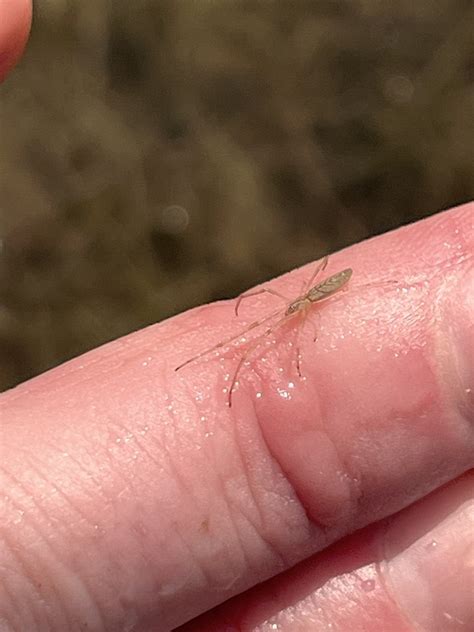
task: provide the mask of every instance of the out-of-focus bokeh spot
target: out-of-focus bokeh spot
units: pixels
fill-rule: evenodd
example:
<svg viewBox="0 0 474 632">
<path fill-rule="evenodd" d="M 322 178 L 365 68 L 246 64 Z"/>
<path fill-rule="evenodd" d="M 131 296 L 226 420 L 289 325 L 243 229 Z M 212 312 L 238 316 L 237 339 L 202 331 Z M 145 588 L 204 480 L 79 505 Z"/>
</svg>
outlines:
<svg viewBox="0 0 474 632">
<path fill-rule="evenodd" d="M 200 303 L 231 296 L 260 281 L 349 244 L 473 197 L 472 125 L 472 3 L 467 0 L 401 0 L 247 1 L 143 0 L 139 2 L 91 0 L 37 2 L 31 41 L 21 64 L 0 90 L 0 388 L 8 387 L 99 344 Z"/>
</svg>

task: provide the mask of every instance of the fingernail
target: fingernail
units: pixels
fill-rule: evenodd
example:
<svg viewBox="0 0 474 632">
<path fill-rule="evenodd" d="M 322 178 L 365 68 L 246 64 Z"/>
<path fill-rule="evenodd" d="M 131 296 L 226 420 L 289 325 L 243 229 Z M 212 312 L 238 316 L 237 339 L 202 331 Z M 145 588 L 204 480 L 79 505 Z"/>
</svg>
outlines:
<svg viewBox="0 0 474 632">
<path fill-rule="evenodd" d="M 397 520 L 387 535 L 385 555 L 387 560 L 382 568 L 387 587 L 406 619 L 414 628 L 429 632 L 452 632 L 472 630 L 474 623 L 474 502 L 465 503 L 419 538 L 420 525 L 419 516 L 410 517 L 405 522 Z"/>
</svg>

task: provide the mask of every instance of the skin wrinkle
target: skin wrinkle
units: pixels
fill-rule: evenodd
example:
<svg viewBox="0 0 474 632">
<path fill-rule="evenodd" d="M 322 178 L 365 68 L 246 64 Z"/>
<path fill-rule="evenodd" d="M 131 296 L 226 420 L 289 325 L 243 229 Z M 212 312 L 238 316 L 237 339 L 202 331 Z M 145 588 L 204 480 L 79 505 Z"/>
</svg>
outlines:
<svg viewBox="0 0 474 632">
<path fill-rule="evenodd" d="M 220 468 L 216 468 L 217 479 L 222 493 L 221 496 L 225 501 L 229 514 L 229 520 L 236 538 L 239 543 L 239 548 L 242 554 L 244 562 L 249 570 L 253 570 L 253 567 L 247 554 L 242 537 L 242 529 L 237 526 L 237 521 L 234 517 L 235 510 L 232 508 L 234 504 L 228 489 L 228 483 L 224 481 L 219 469 Z M 262 538 L 261 537 L 255 523 L 243 509 L 243 508 L 240 504 L 237 508 L 238 513 L 254 530 L 257 538 Z M 245 473 L 246 472 L 241 450 L 237 448 L 237 453 L 242 467 L 241 471 Z M 233 430 L 233 436 L 236 437 L 235 431 L 236 425 L 232 423 L 231 427 Z M 233 442 L 238 444 L 238 440 Z M 246 487 L 249 488 L 250 484 Z"/>
<path fill-rule="evenodd" d="M 284 553 L 278 550 L 278 547 L 273 543 L 269 537 L 265 537 L 265 529 L 263 528 L 266 522 L 260 508 L 260 504 L 257 499 L 258 494 L 252 492 L 254 485 L 249 482 L 248 488 L 251 490 L 251 496 L 253 500 L 253 504 L 257 510 L 259 518 L 259 526 L 256 521 L 251 519 L 251 515 L 243 512 L 242 513 L 246 519 L 248 524 L 250 524 L 254 530 L 257 538 L 265 544 L 265 549 L 269 551 L 273 558 L 278 561 L 280 567 L 284 569 L 287 562 L 287 560 L 285 560 Z M 248 470 L 246 466 L 246 471 L 248 475 Z M 250 481 L 250 477 L 247 478 Z"/>
<path fill-rule="evenodd" d="M 170 449 L 166 444 L 161 447 L 164 448 L 167 459 L 166 460 L 170 467 L 170 472 L 168 472 L 176 483 L 183 489 L 186 494 L 188 501 L 192 502 L 194 507 L 199 510 L 199 502 L 195 495 L 194 491 L 183 475 L 180 471 L 180 467 L 175 464 L 173 458 L 172 453 Z"/>
<path fill-rule="evenodd" d="M 7 548 L 7 553 L 10 553 L 12 560 L 16 563 L 18 568 L 23 571 L 23 575 L 21 577 L 22 581 L 26 581 L 35 591 L 37 596 L 39 597 L 37 589 L 33 581 L 26 572 L 27 571 L 22 556 L 18 554 L 19 552 L 19 547 L 14 547 L 10 541 L 10 538 L 5 534 L 2 535 L 2 540 Z M 7 581 L 5 581 L 0 584 L 2 588 L 2 592 L 6 593 L 10 600 L 11 608 L 11 612 L 19 613 L 21 612 L 23 617 L 24 610 L 26 607 L 28 612 L 36 621 L 35 613 L 31 608 L 27 608 L 27 606 L 19 605 L 16 599 L 16 591 L 10 592 Z M 4 573 L 0 573 L 0 581 L 3 574 Z M 4 577 L 7 577 L 7 573 L 5 573 Z"/>
<path fill-rule="evenodd" d="M 97 444 L 99 440 L 102 451 L 102 463 L 107 459 L 108 470 L 103 464 L 98 471 L 99 479 L 93 473 L 95 468 L 82 465 L 81 461 L 74 456 L 70 450 L 67 457 L 79 465 L 86 475 L 84 478 L 85 481 L 94 483 L 93 493 L 96 497 L 100 498 L 102 507 L 111 506 L 111 495 L 104 488 L 104 478 L 110 479 L 114 479 L 113 491 L 116 485 L 121 480 L 116 480 L 117 476 L 121 478 L 124 486 L 129 482 L 121 473 L 121 469 L 115 466 L 116 461 L 104 441 L 102 436 L 96 438 L 80 433 L 77 445 L 83 445 L 85 440 L 86 449 L 81 450 L 80 455 L 96 454 L 97 450 Z M 83 494 L 88 486 L 81 483 L 80 490 Z M 93 466 L 97 465 L 97 462 L 93 461 Z M 57 453 L 61 453 L 60 449 Z"/>
<path fill-rule="evenodd" d="M 279 560 L 283 569 L 285 561 L 281 554 L 271 542 L 263 537 L 262 530 L 258 528 L 258 524 L 263 525 L 266 523 L 260 507 L 261 503 L 257 499 L 258 495 L 254 490 L 255 486 L 252 481 L 248 465 L 243 456 L 243 450 L 238 448 L 233 454 L 237 453 L 241 466 L 240 471 L 245 474 L 247 482 L 247 489 L 250 493 L 250 497 L 252 500 L 252 506 L 257 510 L 259 518 L 259 523 L 251 518 L 251 513 L 245 512 L 240 505 L 237 510 L 241 516 L 245 518 L 246 522 L 251 525 L 255 533 L 256 537 L 266 544 L 271 552 L 274 558 Z M 235 513 L 235 509 L 232 508 L 233 504 L 228 492 L 228 486 L 220 474 L 219 468 L 217 470 L 219 485 L 222 492 L 221 496 L 226 499 L 226 504 L 229 510 L 230 522 L 237 537 L 247 569 L 253 569 L 246 551 L 242 538 L 241 529 L 237 525 L 237 520 L 232 517 Z M 229 424 L 234 438 L 234 444 L 239 445 L 238 433 L 239 423 Z M 199 418 L 199 411 L 196 411 L 197 418 Z"/>
<path fill-rule="evenodd" d="M 87 494 L 88 500 L 95 501 L 97 492 L 101 494 L 102 502 L 103 507 L 110 504 L 110 499 L 103 491 L 100 481 L 92 475 L 90 470 L 83 465 L 79 459 L 76 459 L 74 455 L 68 452 L 67 457 L 68 460 L 76 465 L 84 474 L 84 479 L 94 482 L 94 494 L 88 491 L 88 487 L 84 486 L 80 489 L 83 494 Z M 44 443 L 60 454 L 60 448 L 51 442 L 46 442 Z"/>
<path fill-rule="evenodd" d="M 308 523 L 314 525 L 318 530 L 321 535 L 326 543 L 328 540 L 328 529 L 326 525 L 320 521 L 310 517 L 305 506 L 301 501 L 297 492 L 292 482 L 289 474 L 285 470 L 275 454 L 271 450 L 269 445 L 265 438 L 265 433 L 261 431 L 261 423 L 258 415 L 256 406 L 254 401 L 254 409 L 256 422 L 258 426 L 262 440 L 266 448 L 266 450 L 272 460 L 277 466 L 288 484 L 293 493 L 294 497 L 298 499 L 299 504 L 303 511 L 307 519 Z M 330 441 L 331 444 L 334 448 L 334 442 Z M 336 454 L 340 455 L 336 450 Z M 327 437 L 329 434 L 325 433 Z M 341 461 L 339 457 L 339 462 Z"/>
<path fill-rule="evenodd" d="M 106 449 L 109 459 L 110 466 L 113 473 L 114 477 L 119 477 L 122 482 L 121 490 L 130 488 L 136 475 L 130 468 L 124 469 L 117 455 L 111 454 L 109 449 Z M 140 449 L 141 453 L 148 457 L 151 463 L 160 467 L 164 470 L 166 474 L 170 475 L 170 472 L 163 468 L 163 463 L 158 461 L 144 445 L 140 443 L 135 433 L 128 429 L 125 425 L 121 424 L 120 426 L 116 426 L 116 428 L 120 427 L 121 430 L 117 432 L 117 438 L 120 438 L 121 432 L 132 435 L 136 444 Z M 126 446 L 126 449 L 130 451 L 132 448 L 130 444 L 121 441 L 120 446 Z M 116 486 L 114 481 L 114 491 Z M 130 464 L 127 460 L 127 466 Z M 114 444 L 115 440 L 110 443 Z M 124 470 L 122 474 L 122 469 Z"/>
<path fill-rule="evenodd" d="M 248 570 L 253 571 L 254 569 L 243 542 L 242 535 L 242 530 L 237 525 L 237 520 L 233 518 L 234 513 L 233 513 L 231 500 L 230 500 L 224 490 L 224 497 L 227 499 L 226 504 L 228 511 L 229 522 L 233 531 L 235 537 L 234 538 L 233 543 L 237 542 L 239 547 L 239 551 L 241 555 L 241 560 L 237 559 L 240 556 L 236 556 L 236 566 L 245 566 Z M 245 514 L 244 512 L 240 512 L 240 517 L 253 527 L 254 526 Z M 240 576 L 236 578 L 234 583 L 236 582 L 244 576 L 244 572 L 240 572 Z M 258 532 L 256 534 L 258 538 Z"/>
<path fill-rule="evenodd" d="M 285 559 L 284 561 L 281 554 L 270 540 L 264 536 L 256 521 L 251 518 L 251 512 L 240 511 L 240 515 L 252 529 L 257 539 L 265 545 L 265 550 L 268 550 L 273 558 L 279 561 L 282 568 L 284 568 Z M 242 530 L 236 527 L 238 535 L 239 542 L 244 553 L 244 556 L 248 566 L 249 570 L 255 571 L 255 565 L 251 564 L 247 555 L 245 549 L 240 532 Z M 256 502 L 255 497 L 251 494 L 254 501 L 253 505 L 256 506 Z"/>
<path fill-rule="evenodd" d="M 242 469 L 248 482 L 247 488 L 249 489 L 253 500 L 253 504 L 257 511 L 261 527 L 265 525 L 266 521 L 258 499 L 258 494 L 252 490 L 256 487 L 252 481 L 254 477 L 251 473 L 249 465 L 250 459 L 247 460 L 243 458 L 243 454 L 244 450 L 239 450 L 239 457 L 242 464 Z M 260 540 L 266 544 L 274 557 L 278 561 L 283 569 L 288 562 L 283 552 L 278 550 L 277 546 L 264 536 L 265 529 L 258 529 L 254 520 L 251 520 L 249 515 L 247 515 L 247 521 L 251 524 Z M 256 428 L 258 433 L 258 439 L 266 449 L 266 453 L 270 458 L 271 463 L 275 463 L 282 474 L 282 471 L 278 464 L 271 454 L 262 433 L 255 413 L 253 422 L 249 422 L 253 430 Z M 242 438 L 239 442 L 239 430 L 243 424 L 238 423 L 238 419 L 235 415 L 235 422 L 233 426 L 237 444 L 243 443 Z M 252 408 L 256 414 L 254 402 L 252 402 Z"/>
<path fill-rule="evenodd" d="M 54 490 L 58 493 L 58 494 L 66 503 L 62 505 L 71 507 L 76 514 L 81 517 L 84 522 L 93 526 L 89 518 L 74 505 L 71 498 L 66 494 L 52 481 L 50 481 L 44 477 L 43 473 L 30 460 L 29 467 L 31 469 Z M 80 573 L 80 580 L 85 589 L 87 594 L 91 596 L 93 592 L 87 574 Z M 71 569 L 71 575 L 75 574 Z M 73 522 L 71 517 L 70 523 Z"/>
<path fill-rule="evenodd" d="M 338 446 L 338 442 L 333 440 L 331 436 L 330 428 L 327 424 L 325 419 L 321 417 L 321 425 L 324 429 L 324 433 L 328 439 L 337 457 L 339 466 L 336 470 L 336 475 L 340 478 L 342 477 L 347 484 L 347 501 L 346 499 L 347 512 L 344 512 L 338 519 L 339 525 L 342 521 L 342 516 L 347 514 L 347 519 L 350 524 L 351 515 L 357 515 L 360 500 L 362 496 L 360 482 L 361 472 L 356 479 L 348 464 L 350 456 L 344 458 L 341 453 L 341 450 Z"/>
<path fill-rule="evenodd" d="M 53 481 L 48 479 L 43 473 L 38 466 L 34 465 L 32 458 L 29 462 L 28 468 L 37 474 L 39 479 L 44 481 L 50 488 L 52 491 L 57 493 L 65 502 L 62 507 L 70 507 L 74 513 L 81 517 L 86 523 L 89 523 L 89 518 L 73 503 L 72 498 L 63 492 Z M 73 524 L 73 517 L 68 517 L 68 523 Z M 31 452 L 25 451 L 31 458 L 33 456 Z M 50 498 L 52 498 L 51 494 Z"/>
<path fill-rule="evenodd" d="M 229 521 L 229 522 L 233 530 L 235 537 L 232 541 L 233 546 L 237 542 L 239 546 L 239 551 L 241 554 L 241 560 L 238 554 L 233 553 L 232 560 L 236 568 L 243 565 L 241 561 L 243 558 L 243 564 L 247 569 L 252 569 L 251 565 L 245 551 L 240 533 L 240 530 L 236 526 L 235 521 L 231 518 L 230 514 L 231 514 L 230 508 L 227 504 Z M 241 572 L 231 583 L 229 587 L 233 585 L 239 581 L 245 573 Z M 225 549 L 225 542 L 220 541 L 221 545 L 223 544 Z M 211 514 L 209 514 L 209 522 L 211 519 Z"/>
<path fill-rule="evenodd" d="M 12 473 L 4 472 L 5 477 L 13 481 L 14 487 L 11 489 L 16 489 L 23 493 L 23 496 L 31 499 L 34 505 L 35 510 L 44 518 L 47 524 L 50 520 L 48 516 L 39 503 L 37 503 L 33 495 L 27 488 L 22 481 L 16 478 Z M 34 521 L 35 530 L 41 538 L 42 541 L 46 544 L 48 549 L 52 548 L 48 543 L 48 539 L 43 536 L 37 522 Z M 23 512 L 23 515 L 27 515 L 31 517 L 34 514 L 27 509 L 18 509 Z M 10 495 L 9 497 L 12 503 L 15 502 Z"/>
<path fill-rule="evenodd" d="M 59 593 L 56 589 L 56 586 L 52 583 L 49 584 L 49 590 L 56 594 L 56 600 L 60 605 L 63 601 Z M 85 588 L 87 587 L 87 573 L 85 578 L 83 573 L 81 572 L 80 576 L 76 575 L 71 572 L 71 577 L 74 575 L 79 579 Z M 22 482 L 17 481 L 17 487 L 23 488 L 23 493 L 30 498 L 33 498 L 32 494 L 28 491 Z M 48 518 L 46 514 L 38 503 L 34 503 L 37 509 L 48 521 Z M 54 551 L 48 544 L 44 537 L 41 538 L 46 545 L 47 550 L 53 551 L 53 555 L 55 555 Z M 67 500 L 67 504 L 72 506 L 70 502 L 67 497 L 63 494 L 60 495 Z M 34 471 L 42 476 L 36 467 L 31 466 Z M 6 475 L 13 480 L 15 480 L 15 476 L 8 474 Z M 91 594 L 89 590 L 86 591 L 90 598 Z M 124 485 L 128 485 L 128 481 L 124 480 Z M 41 600 L 43 597 L 38 594 L 38 598 Z M 101 489 L 100 485 L 94 489 Z M 89 522 L 89 520 L 83 516 L 86 521 Z M 29 576 L 25 571 L 25 577 Z M 97 613 L 99 610 L 97 607 L 95 610 Z M 70 625 L 67 629 L 73 629 Z M 36 531 L 40 533 L 37 526 Z M 95 601 L 91 597 L 91 602 Z M 64 629 L 62 626 L 58 630 Z M 64 610 L 62 607 L 61 609 L 63 612 Z M 30 517 L 32 515 L 30 512 Z M 45 480 L 43 476 L 43 480 Z M 50 485 L 49 481 L 47 481 Z"/>
<path fill-rule="evenodd" d="M 405 622 L 410 629 L 412 628 L 413 622 L 409 621 L 401 606 L 395 596 L 392 588 L 390 585 L 390 576 L 388 572 L 384 572 L 383 567 L 388 564 L 387 548 L 387 535 L 390 528 L 387 522 L 383 527 L 384 533 L 378 538 L 376 558 L 374 562 L 374 566 L 380 586 L 382 586 L 385 597 L 387 601 L 399 615 L 401 620 Z"/>
<path fill-rule="evenodd" d="M 51 540 L 46 539 L 42 533 L 37 521 L 32 521 L 31 518 L 32 513 L 24 511 L 24 515 L 28 514 L 30 518 L 30 522 L 34 531 L 40 535 L 42 543 L 49 555 L 51 561 L 60 559 L 51 544 Z M 55 596 L 57 602 L 60 606 L 59 611 L 63 613 L 65 620 L 69 622 L 68 608 L 62 608 L 63 599 L 56 583 L 49 581 L 47 590 Z M 32 579 L 29 583 L 33 586 L 38 597 L 38 602 L 43 602 L 44 598 L 43 594 L 38 592 L 37 585 L 43 587 L 43 580 L 36 580 Z M 24 578 L 33 577 L 38 575 L 37 569 L 32 567 L 29 569 L 24 564 L 20 564 L 25 571 Z M 23 483 L 18 482 L 16 486 L 20 487 L 27 496 L 33 499 L 33 496 L 28 492 Z M 39 504 L 35 502 L 36 509 L 48 520 L 47 514 L 44 512 Z M 50 564 L 43 556 L 42 567 L 50 568 Z M 36 620 L 36 612 L 34 608 L 31 613 Z M 14 475 L 7 474 L 8 477 L 15 481 Z M 36 564 L 40 563 L 40 558 L 35 558 Z M 32 469 L 38 473 L 36 468 L 32 465 Z M 85 587 L 85 583 L 81 577 L 81 582 Z M 72 571 L 68 571 L 71 577 L 73 576 Z M 41 572 L 41 577 L 48 576 Z M 86 591 L 90 598 L 92 593 Z M 91 597 L 90 602 L 95 602 Z M 16 559 L 20 559 L 18 554 Z M 42 629 L 38 626 L 38 630 Z M 62 628 L 58 628 L 60 631 Z"/>
<path fill-rule="evenodd" d="M 207 571 L 204 570 L 206 564 L 205 560 L 200 560 L 199 567 L 203 573 L 207 581 L 207 585 L 211 588 L 220 582 L 212 581 Z M 248 567 L 250 567 L 248 564 L 248 560 L 243 549 L 242 545 L 241 548 L 244 558 L 244 560 Z M 225 493 L 225 489 L 222 485 L 222 498 L 227 498 Z M 241 542 L 239 533 L 238 529 L 234 529 L 236 532 L 238 541 Z M 199 508 L 199 502 L 195 497 L 194 499 L 196 508 Z M 187 546 L 192 549 L 197 547 L 194 545 L 186 543 Z M 237 582 L 241 577 L 237 577 L 231 582 L 233 583 Z M 234 522 L 231 517 L 230 523 L 234 528 Z M 198 560 L 200 555 L 196 555 L 196 551 L 194 551 L 194 555 Z M 231 514 L 229 505 L 230 504 L 226 503 L 228 507 L 229 511 L 229 515 Z M 221 477 L 217 476 L 217 480 L 221 481 Z M 237 563 L 238 564 L 237 560 L 235 560 Z"/>
<path fill-rule="evenodd" d="M 465 281 L 468 288 L 474 288 L 473 267 L 465 270 L 461 279 L 456 275 L 448 276 L 439 287 L 434 307 L 436 318 L 440 325 L 434 338 L 436 352 L 433 362 L 437 371 L 439 386 L 447 400 L 457 408 L 461 416 L 465 419 L 469 427 L 469 417 L 472 413 L 472 406 L 469 402 L 470 393 L 466 392 L 465 385 L 469 381 L 462 378 L 458 358 L 453 356 L 451 352 L 451 342 L 455 337 L 457 332 L 451 324 L 449 316 L 455 307 L 452 300 L 452 291 L 451 282 L 454 277 L 455 285 L 460 285 Z M 446 329 L 450 334 L 445 337 Z M 457 396 L 460 392 L 461 397 Z"/>
<path fill-rule="evenodd" d="M 39 586 L 43 586 L 43 582 L 33 579 L 39 574 L 26 564 L 27 552 L 11 543 L 5 532 L 1 538 L 9 544 L 9 548 L 13 557 L 17 562 L 19 568 L 23 570 L 22 581 L 26 581 L 33 590 L 39 603 L 44 599 L 43 595 L 39 592 Z M 55 586 L 52 582 L 48 582 L 48 591 L 56 598 L 56 602 L 61 604 L 61 600 Z M 40 615 L 34 608 L 30 608 L 29 611 L 33 619 L 37 620 L 36 614 Z M 25 514 L 28 513 L 21 509 L 13 499 L 9 497 L 10 503 Z M 35 523 L 30 520 L 30 524 L 36 533 L 39 533 Z M 7 474 L 6 477 L 13 478 L 11 475 Z M 45 542 L 43 536 L 41 541 Z M 59 612 L 63 612 L 62 607 Z M 22 609 L 17 611 L 22 612 Z"/>
<path fill-rule="evenodd" d="M 313 525 L 316 527 L 320 534 L 326 540 L 324 525 L 309 517 L 306 509 L 300 499 L 293 484 L 292 483 L 289 477 L 276 457 L 272 452 L 265 437 L 265 433 L 261 429 L 261 423 L 258 421 L 259 417 L 257 411 L 256 402 L 252 399 L 254 414 L 261 438 L 262 442 L 264 445 L 267 453 L 275 464 L 276 464 L 285 480 L 291 489 L 293 497 L 296 499 L 306 518 L 308 525 Z M 283 555 L 282 560 L 288 566 L 292 565 L 290 561 L 285 559 Z"/>
<path fill-rule="evenodd" d="M 195 497 L 194 493 L 184 480 L 180 473 L 180 467 L 170 462 L 171 456 L 168 445 L 165 445 L 160 446 L 168 452 L 168 461 L 171 468 L 170 475 L 184 488 L 187 493 L 187 497 L 192 498 L 195 507 L 199 510 L 199 502 Z M 246 554 L 244 548 L 241 536 L 234 519 L 230 518 L 230 522 L 239 542 L 244 561 L 248 568 L 251 568 Z M 201 561 L 199 567 L 205 576 L 210 588 L 213 584 L 204 569 L 206 563 Z M 219 475 L 218 478 L 222 491 L 222 498 L 228 498 L 228 496 L 225 492 L 226 487 Z M 227 504 L 229 511 L 229 516 L 233 515 L 228 500 Z M 186 545 L 192 549 L 192 545 Z M 199 411 L 195 411 L 197 416 Z M 239 581 L 237 577 L 234 581 Z M 194 550 L 194 556 L 197 554 Z M 258 531 L 256 528 L 256 532 L 258 535 Z"/>
<path fill-rule="evenodd" d="M 216 477 L 221 493 L 219 497 L 223 499 L 228 512 L 229 522 L 235 536 L 235 540 L 239 543 L 239 549 L 245 564 L 250 570 L 252 568 L 243 543 L 241 531 L 237 525 L 237 520 L 232 518 L 231 499 L 228 492 L 226 483 L 224 481 L 219 469 L 215 468 Z M 250 521 L 243 511 L 240 511 L 240 515 L 248 521 Z M 215 454 L 213 451 L 214 461 L 215 465 Z"/>
<path fill-rule="evenodd" d="M 180 466 L 175 464 L 172 459 L 172 455 L 168 446 L 161 444 L 161 448 L 165 450 L 167 454 L 167 461 L 170 469 L 167 473 L 183 488 L 186 493 L 186 497 L 191 500 L 196 510 L 196 513 L 199 513 L 200 507 L 200 502 L 196 497 L 193 489 L 185 480 L 180 471 Z M 211 579 L 207 570 L 205 570 L 206 562 L 200 559 L 195 546 L 187 542 L 176 527 L 179 536 L 185 546 L 190 553 L 191 557 L 195 559 L 197 567 L 199 568 L 207 583 L 210 589 L 215 583 Z M 233 525 L 234 521 L 230 519 L 230 523 Z M 226 498 L 225 493 L 221 497 Z M 244 556 L 246 563 L 248 559 Z M 155 462 L 156 462 L 156 459 L 151 459 Z"/>
<path fill-rule="evenodd" d="M 194 547 L 190 544 L 182 533 L 177 522 L 173 524 L 175 526 L 174 533 L 177 533 L 180 541 L 184 548 L 188 551 L 189 555 L 188 560 L 190 559 L 193 560 L 194 566 L 198 571 L 201 575 L 209 589 L 212 589 L 215 583 L 212 579 L 209 571 L 205 570 L 205 566 L 199 558 Z M 196 578 L 192 577 L 193 583 L 196 583 Z M 189 574 L 190 576 L 194 575 L 192 569 Z"/>
<path fill-rule="evenodd" d="M 247 460 L 243 457 L 244 451 L 243 449 L 238 449 L 238 453 L 241 466 L 241 470 L 245 477 L 247 484 L 247 489 L 250 494 L 250 498 L 252 502 L 252 506 L 256 509 L 260 525 L 264 524 L 263 514 L 260 507 L 260 504 L 257 500 L 257 495 L 255 491 Z M 270 544 L 264 540 L 263 535 L 259 533 L 256 521 L 251 519 L 250 514 L 248 513 L 241 512 L 241 514 L 246 516 L 247 521 L 252 525 L 258 537 L 260 537 L 266 544 Z M 240 425 L 236 416 L 235 418 L 235 422 L 232 426 L 236 444 L 239 445 L 239 431 Z"/>
</svg>

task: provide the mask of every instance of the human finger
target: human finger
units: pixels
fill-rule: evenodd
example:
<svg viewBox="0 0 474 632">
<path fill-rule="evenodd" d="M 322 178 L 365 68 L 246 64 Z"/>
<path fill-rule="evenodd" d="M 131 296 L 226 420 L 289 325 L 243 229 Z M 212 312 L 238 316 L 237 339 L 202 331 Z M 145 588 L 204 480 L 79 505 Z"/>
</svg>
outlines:
<svg viewBox="0 0 474 632">
<path fill-rule="evenodd" d="M 0 0 L 0 82 L 7 75 L 11 68 L 15 65 L 22 53 L 27 40 L 30 28 L 32 9 L 30 0 Z"/>
<path fill-rule="evenodd" d="M 466 632 L 474 620 L 472 593 L 474 585 L 473 543 L 472 536 L 474 525 L 474 472 L 470 472 L 399 513 L 346 538 L 288 571 L 254 588 L 180 628 L 178 632 L 219 632 L 223 630 L 245 632 L 308 632 L 347 632 L 411 632 L 418 629 L 427 632 Z"/>
<path fill-rule="evenodd" d="M 188 357 L 237 330 L 232 304 L 222 303 L 188 313 L 105 346 L 14 389 L 1 397 L 3 470 L 7 514 L 4 522 L 7 620 L 18 616 L 25 630 L 27 616 L 65 630 L 72 620 L 95 630 L 126 628 L 166 630 L 286 569 L 359 528 L 394 513 L 473 466 L 472 391 L 472 250 L 473 244 L 472 207 L 462 207 L 347 249 L 331 258 L 326 274 L 351 266 L 355 273 L 346 293 L 321 306 L 316 344 L 301 338 L 303 379 L 296 378 L 290 328 L 276 332 L 276 345 L 246 367 L 230 409 L 226 391 L 236 362 L 235 349 L 196 363 L 177 373 L 173 369 Z M 271 283 L 289 296 L 313 270 L 313 265 Z M 270 303 L 260 300 L 246 307 L 252 318 L 262 316 Z"/>
</svg>

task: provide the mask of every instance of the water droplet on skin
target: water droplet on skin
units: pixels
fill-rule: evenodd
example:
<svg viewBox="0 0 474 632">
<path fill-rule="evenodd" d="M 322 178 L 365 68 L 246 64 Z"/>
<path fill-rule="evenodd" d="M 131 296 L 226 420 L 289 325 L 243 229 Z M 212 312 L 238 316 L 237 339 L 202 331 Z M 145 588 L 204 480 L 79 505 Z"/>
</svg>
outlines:
<svg viewBox="0 0 474 632">
<path fill-rule="evenodd" d="M 205 416 L 201 416 L 200 419 L 201 422 L 205 422 L 206 421 L 206 417 Z"/>
<path fill-rule="evenodd" d="M 373 579 L 370 579 L 362 581 L 362 589 L 366 592 L 370 592 L 374 590 L 375 586 L 375 582 Z"/>
<path fill-rule="evenodd" d="M 128 443 L 133 440 L 134 440 L 134 435 L 131 433 L 127 433 L 123 439 L 124 443 Z"/>
<path fill-rule="evenodd" d="M 204 434 L 204 436 L 207 438 L 211 437 L 215 434 L 213 433 L 215 432 L 209 431 Z"/>
<path fill-rule="evenodd" d="M 296 387 L 295 386 L 294 382 L 291 382 L 291 380 L 288 384 L 288 388 L 292 389 Z"/>
<path fill-rule="evenodd" d="M 256 394 L 256 398 L 258 399 L 262 398 L 262 392 L 257 392 Z"/>
<path fill-rule="evenodd" d="M 278 393 L 283 399 L 290 400 L 292 399 L 290 393 L 284 389 L 282 389 L 278 388 L 277 391 Z"/>
<path fill-rule="evenodd" d="M 438 544 L 439 543 L 435 540 L 432 540 L 427 544 L 425 548 L 428 550 L 433 550 L 437 548 Z"/>
</svg>

